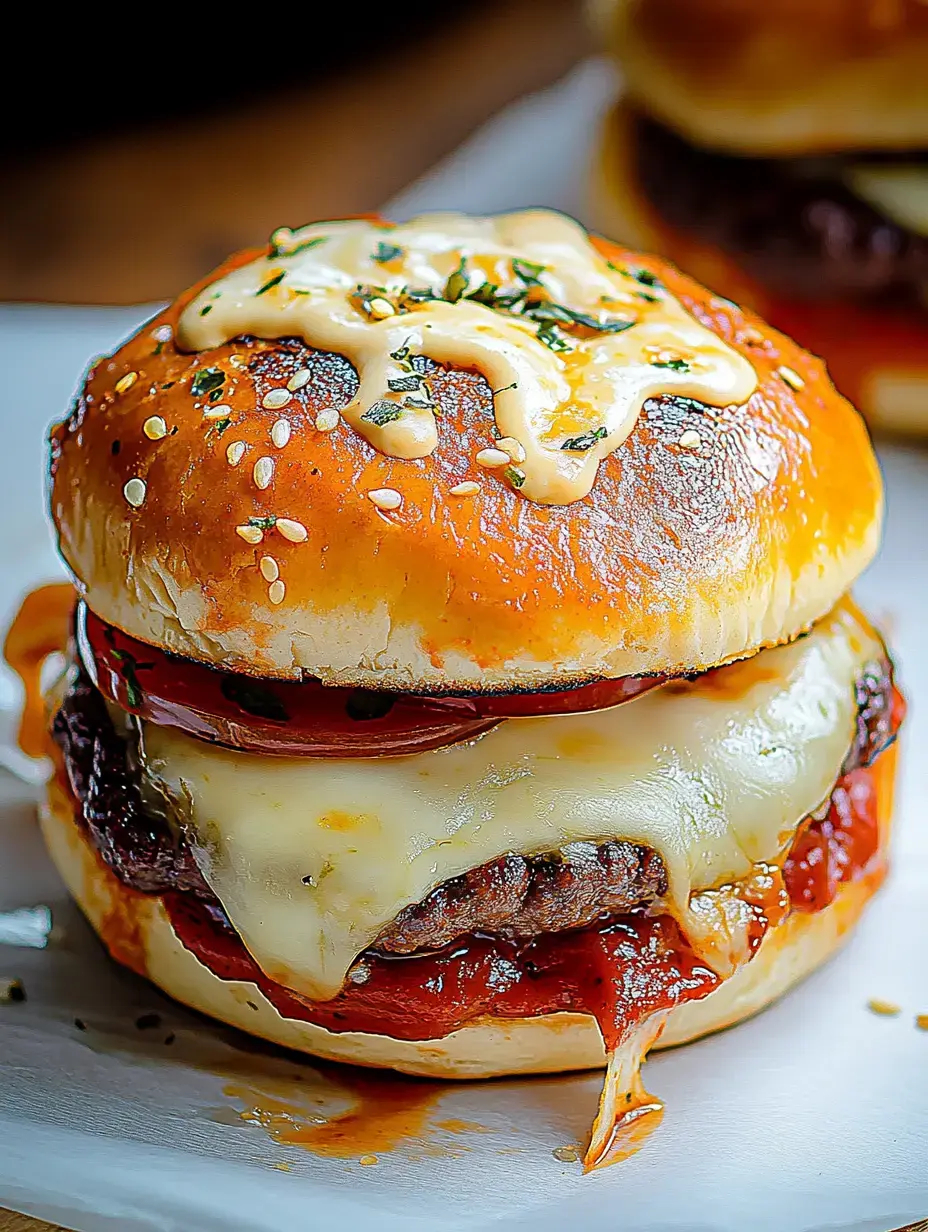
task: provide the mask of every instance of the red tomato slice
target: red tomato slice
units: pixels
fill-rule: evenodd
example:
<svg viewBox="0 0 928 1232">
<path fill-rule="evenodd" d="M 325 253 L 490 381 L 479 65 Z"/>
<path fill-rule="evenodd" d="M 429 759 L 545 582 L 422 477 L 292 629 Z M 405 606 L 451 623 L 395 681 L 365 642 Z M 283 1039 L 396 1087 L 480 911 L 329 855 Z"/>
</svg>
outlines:
<svg viewBox="0 0 928 1232">
<path fill-rule="evenodd" d="M 284 681 L 252 677 L 201 664 L 140 642 L 99 619 L 81 601 L 77 609 L 76 636 L 80 656 L 96 687 L 125 710 L 160 725 L 175 727 L 200 738 L 229 747 L 282 756 L 366 757 L 411 754 L 479 737 L 506 717 L 577 713 L 616 705 L 661 683 L 660 676 L 598 682 L 567 691 L 485 696 L 421 696 L 413 694 L 324 686 L 318 680 Z"/>
</svg>

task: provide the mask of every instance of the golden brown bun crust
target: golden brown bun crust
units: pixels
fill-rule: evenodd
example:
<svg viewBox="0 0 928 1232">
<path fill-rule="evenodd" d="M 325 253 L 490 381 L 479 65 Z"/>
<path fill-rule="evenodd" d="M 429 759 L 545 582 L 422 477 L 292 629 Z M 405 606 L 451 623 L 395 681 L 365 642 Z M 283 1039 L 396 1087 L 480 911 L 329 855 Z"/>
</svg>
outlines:
<svg viewBox="0 0 928 1232">
<path fill-rule="evenodd" d="M 355 377 L 345 360 L 303 346 L 239 341 L 192 355 L 153 340 L 153 330 L 175 322 L 189 294 L 92 370 L 71 420 L 54 433 L 52 509 L 63 554 L 96 613 L 136 637 L 198 659 L 262 675 L 297 675 L 301 668 L 330 682 L 392 687 L 499 689 L 708 667 L 793 637 L 830 609 L 872 558 L 880 536 L 881 479 L 864 426 L 853 408 L 836 394 L 820 364 L 788 340 L 657 259 L 602 244 L 614 260 L 653 270 L 696 316 L 748 358 L 758 371 L 759 389 L 745 406 L 714 410 L 652 400 L 623 447 L 603 463 L 591 496 L 566 507 L 533 505 L 496 477 L 481 476 L 481 494 L 465 499 L 448 496 L 450 487 L 474 473 L 471 459 L 487 443 L 490 394 L 482 376 L 450 372 L 431 381 L 443 411 L 435 455 L 412 463 L 380 455 L 346 425 L 324 434 L 312 426 L 320 408 L 347 401 Z M 308 361 L 315 375 L 286 410 L 294 431 L 285 449 L 272 445 L 269 431 L 281 412 L 260 407 L 264 391 Z M 204 367 L 220 367 L 228 374 L 221 396 L 233 423 L 221 434 L 202 415 L 206 399 L 191 395 L 191 380 Z M 241 540 L 235 526 L 271 514 L 296 520 L 308 529 L 306 542 L 290 543 L 275 528 L 256 547 Z M 272 606 L 258 561 L 272 553 L 287 587 L 283 604 Z M 383 515 L 364 495 L 377 487 L 398 487 L 405 497 L 401 510 Z M 274 482 L 258 491 L 252 470 L 260 455 L 275 458 Z M 138 477 L 148 486 L 142 508 L 130 507 L 123 486 Z M 148 440 L 143 425 L 160 415 L 168 435 Z M 226 448 L 236 440 L 248 446 L 240 465 L 229 465 Z M 679 447 L 681 435 L 692 428 L 704 442 L 698 451 Z M 802 378 L 798 393 L 778 371 L 783 364 Z"/>
<path fill-rule="evenodd" d="M 725 252 L 664 223 L 642 192 L 635 170 L 632 129 L 628 107 L 620 102 L 606 118 L 592 171 L 589 210 L 596 226 L 618 236 L 629 245 L 657 251 L 707 285 L 755 311 L 827 362 L 829 374 L 837 388 L 858 407 L 874 430 L 907 436 L 928 434 L 928 312 L 882 305 L 878 308 L 837 301 L 792 301 L 770 293 Z"/>
<path fill-rule="evenodd" d="M 280 1045 L 328 1059 L 397 1069 L 408 1073 L 446 1078 L 484 1078 L 516 1074 L 560 1072 L 603 1065 L 603 1043 L 594 1020 L 586 1015 L 566 1013 L 521 1020 L 484 1019 L 437 1040 L 413 1042 L 354 1032 L 335 1034 L 313 1024 L 282 1018 L 252 983 L 222 981 L 198 961 L 177 939 L 159 899 L 127 890 L 103 864 L 78 831 L 69 797 L 53 780 L 42 816 L 42 830 L 50 853 L 71 892 L 113 956 L 186 1005 Z M 759 1011 L 824 963 L 839 948 L 882 879 L 879 872 L 842 886 L 832 905 L 813 915 L 793 913 L 766 937 L 754 959 L 703 1001 L 685 1004 L 672 1011 L 657 1047 L 673 1046 L 734 1024 Z M 883 849 L 888 839 L 895 768 L 895 749 L 882 755 L 876 771 Z"/>
<path fill-rule="evenodd" d="M 928 144 L 928 7 L 920 0 L 708 0 L 615 0 L 598 6 L 597 17 L 609 47 L 619 57 L 629 90 L 645 109 L 698 144 L 756 154 L 777 155 L 853 149 L 919 150 Z"/>
<path fill-rule="evenodd" d="M 484 1019 L 438 1040 L 412 1042 L 353 1032 L 334 1034 L 313 1024 L 282 1018 L 253 984 L 220 980 L 178 942 L 159 899 L 128 891 L 98 859 L 77 831 L 66 795 L 55 790 L 42 816 L 43 834 L 54 861 L 85 914 L 115 957 L 186 1005 L 273 1042 L 328 1059 L 393 1068 L 409 1073 L 447 1078 L 486 1078 L 511 1074 L 555 1072 L 601 1066 L 605 1058 L 596 1022 L 585 1015 L 564 1013 L 523 1020 Z M 674 1009 L 657 1047 L 673 1046 L 731 1025 L 759 1011 L 822 964 L 839 947 L 879 883 L 865 878 L 842 887 L 832 905 L 815 915 L 793 914 L 767 938 L 753 961 L 706 999 Z"/>
</svg>

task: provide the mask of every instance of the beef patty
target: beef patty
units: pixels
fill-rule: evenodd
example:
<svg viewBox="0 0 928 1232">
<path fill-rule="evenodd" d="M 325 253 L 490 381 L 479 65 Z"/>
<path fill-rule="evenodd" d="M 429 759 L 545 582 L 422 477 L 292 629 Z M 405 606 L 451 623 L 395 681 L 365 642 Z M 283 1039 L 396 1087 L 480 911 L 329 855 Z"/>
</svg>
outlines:
<svg viewBox="0 0 928 1232">
<path fill-rule="evenodd" d="M 842 178 L 849 157 L 748 158 L 700 148 L 648 117 L 635 113 L 631 119 L 633 155 L 638 181 L 651 207 L 667 224 L 727 252 L 764 285 L 787 295 L 808 299 L 848 299 L 921 305 L 919 294 L 928 282 L 928 240 L 902 227 L 853 194 Z M 856 153 L 853 162 L 892 161 L 884 154 Z M 907 155 L 906 162 L 928 161 L 928 155 Z"/>
<path fill-rule="evenodd" d="M 385 953 L 404 954 L 440 948 L 464 935 L 477 932 L 519 938 L 574 928 L 656 902 L 666 893 L 666 874 L 660 857 L 651 849 L 621 839 L 602 842 L 573 842 L 555 851 L 527 855 L 510 852 L 437 886 L 419 903 L 405 907 L 372 947 Z M 178 818 L 144 806 L 134 744 L 117 733 L 103 698 L 82 669 L 77 669 L 53 722 L 53 733 L 80 809 L 79 821 L 104 862 L 125 885 L 145 893 L 188 892 L 219 907 L 197 864 Z M 869 764 L 894 738 L 892 667 L 887 660 L 866 666 L 855 686 L 858 715 L 855 735 L 841 773 Z"/>
</svg>

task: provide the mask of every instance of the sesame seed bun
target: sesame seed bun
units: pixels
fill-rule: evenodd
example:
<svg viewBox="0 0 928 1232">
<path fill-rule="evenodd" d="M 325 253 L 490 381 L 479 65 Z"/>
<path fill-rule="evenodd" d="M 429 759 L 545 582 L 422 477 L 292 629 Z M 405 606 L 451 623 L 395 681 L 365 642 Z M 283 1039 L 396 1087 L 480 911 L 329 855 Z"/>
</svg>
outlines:
<svg viewBox="0 0 928 1232">
<path fill-rule="evenodd" d="M 737 259 L 719 248 L 664 222 L 645 194 L 636 171 L 632 111 L 627 102 L 619 102 L 606 117 L 591 171 L 589 210 L 596 226 L 621 237 L 628 244 L 659 252 L 720 293 L 732 298 L 763 316 L 827 362 L 829 374 L 837 388 L 857 406 L 874 430 L 900 436 L 924 436 L 928 431 L 928 315 L 904 306 L 858 304 L 832 299 L 799 301 L 774 293 L 740 267 Z"/>
<path fill-rule="evenodd" d="M 699 145 L 760 155 L 800 154 L 851 149 L 888 150 L 922 149 L 928 142 L 928 79 L 923 71 L 928 55 L 928 9 L 922 0 L 766 0 L 762 5 L 744 0 L 600 0 L 595 6 L 596 24 L 607 46 L 620 60 L 628 90 L 643 109 Z"/>
<path fill-rule="evenodd" d="M 46 844 L 67 886 L 114 958 L 148 978 L 176 1000 L 231 1025 L 281 1045 L 328 1059 L 391 1068 L 416 1075 L 475 1079 L 514 1074 L 557 1072 L 597 1067 L 605 1063 L 602 1042 L 595 1020 L 583 1014 L 562 1013 L 521 1020 L 483 1019 L 440 1039 L 418 1042 L 356 1032 L 334 1034 L 312 1023 L 283 1018 L 253 983 L 221 980 L 184 948 L 176 936 L 159 898 L 130 891 L 106 868 L 78 830 L 69 797 L 53 779 L 40 819 Z M 769 932 L 753 959 L 702 1001 L 687 1003 L 672 1010 L 657 1048 L 681 1044 L 736 1023 L 758 1012 L 816 969 L 840 947 L 883 877 L 880 870 L 841 886 L 832 904 L 816 914 L 793 913 Z M 888 838 L 895 768 L 895 749 L 889 749 L 877 762 L 877 784 L 883 850 Z"/>
<path fill-rule="evenodd" d="M 194 354 L 178 350 L 172 332 L 194 289 L 91 370 L 70 419 L 53 431 L 51 507 L 62 553 L 93 612 L 135 637 L 194 659 L 257 675 L 293 678 L 308 672 L 328 683 L 435 691 L 534 689 L 595 679 L 704 669 L 793 638 L 830 610 L 875 554 L 883 509 L 880 476 L 865 428 L 853 407 L 837 395 L 821 363 L 753 316 L 712 294 L 664 262 L 596 241 L 614 263 L 650 271 L 700 321 L 754 365 L 759 386 L 747 404 L 717 409 L 670 397 L 649 400 L 624 445 L 602 462 L 591 495 L 566 506 L 533 504 L 474 458 L 493 443 L 491 390 L 476 371 L 438 370 L 429 378 L 440 409 L 438 450 L 426 458 L 406 462 L 379 453 L 334 414 L 353 394 L 357 377 L 344 357 L 314 351 L 299 339 L 272 343 L 244 338 Z"/>
</svg>

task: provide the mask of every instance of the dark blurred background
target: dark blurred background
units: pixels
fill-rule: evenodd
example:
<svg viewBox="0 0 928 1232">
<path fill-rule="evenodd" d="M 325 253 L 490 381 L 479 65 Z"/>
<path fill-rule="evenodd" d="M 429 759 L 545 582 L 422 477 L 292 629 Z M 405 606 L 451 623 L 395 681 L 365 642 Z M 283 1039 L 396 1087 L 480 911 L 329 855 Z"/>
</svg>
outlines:
<svg viewBox="0 0 928 1232">
<path fill-rule="evenodd" d="M 373 210 L 451 150 L 496 111 L 521 95 L 542 88 L 568 71 L 589 50 L 581 0 L 410 0 L 400 6 L 345 2 L 251 10 L 247 20 L 229 10 L 208 13 L 171 7 L 121 9 L 119 19 L 105 19 L 86 8 L 19 12 L 4 19 L 7 67 L 0 88 L 7 123 L 0 131 L 0 300 L 126 304 L 168 298 L 237 247 L 263 242 L 273 227 Z"/>
</svg>

